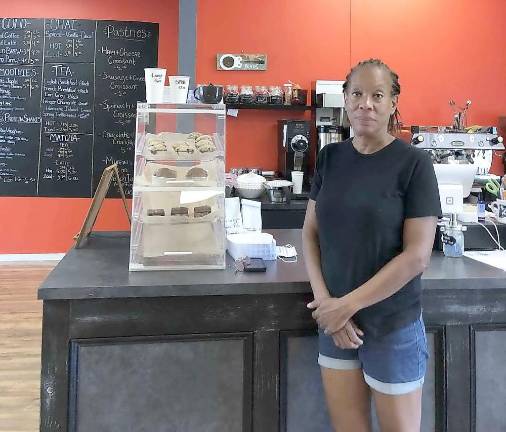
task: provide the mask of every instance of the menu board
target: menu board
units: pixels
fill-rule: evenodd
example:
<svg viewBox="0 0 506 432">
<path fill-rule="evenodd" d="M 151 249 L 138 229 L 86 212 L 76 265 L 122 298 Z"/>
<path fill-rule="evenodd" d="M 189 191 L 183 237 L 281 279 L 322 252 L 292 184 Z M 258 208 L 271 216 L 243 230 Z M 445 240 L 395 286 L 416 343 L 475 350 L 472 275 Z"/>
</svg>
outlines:
<svg viewBox="0 0 506 432">
<path fill-rule="evenodd" d="M 0 196 L 15 196 L 91 197 L 96 188 L 103 169 L 113 163 L 117 163 L 126 194 L 130 196 L 132 191 L 136 109 L 137 101 L 145 99 L 144 67 L 156 67 L 158 47 L 158 24 L 151 23 L 85 20 L 48 18 L 44 19 L 0 18 Z M 119 196 L 118 186 L 110 195 Z"/>
</svg>

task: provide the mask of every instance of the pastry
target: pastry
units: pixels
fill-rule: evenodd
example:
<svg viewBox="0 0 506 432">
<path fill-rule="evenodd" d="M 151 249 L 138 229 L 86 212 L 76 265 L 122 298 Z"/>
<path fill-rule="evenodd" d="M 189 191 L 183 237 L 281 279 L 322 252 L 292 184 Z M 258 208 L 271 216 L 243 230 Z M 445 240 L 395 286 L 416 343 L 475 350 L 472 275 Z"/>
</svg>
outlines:
<svg viewBox="0 0 506 432">
<path fill-rule="evenodd" d="M 147 211 L 147 215 L 150 216 L 165 216 L 165 212 L 164 209 L 148 209 Z"/>
<path fill-rule="evenodd" d="M 203 135 L 202 134 L 198 132 L 193 132 L 188 135 L 188 139 L 192 139 L 195 140 L 199 138 L 199 137 Z"/>
<path fill-rule="evenodd" d="M 196 145 L 197 149 L 198 147 L 199 152 L 204 153 L 213 152 L 216 150 L 216 146 L 211 142 L 206 140 L 207 141 L 201 142 L 201 145 Z"/>
<path fill-rule="evenodd" d="M 207 171 L 199 167 L 194 167 L 189 170 L 186 175 L 186 178 L 193 179 L 204 179 L 208 177 L 208 175 Z"/>
<path fill-rule="evenodd" d="M 189 211 L 187 207 L 173 207 L 171 210 L 171 215 L 174 216 L 187 216 L 189 215 Z"/>
<path fill-rule="evenodd" d="M 190 143 L 186 142 L 178 142 L 180 143 L 176 143 L 172 146 L 174 150 L 178 155 L 181 153 L 193 154 L 195 151 L 195 149 Z"/>
<path fill-rule="evenodd" d="M 152 139 L 151 141 L 150 139 L 148 146 L 147 146 L 149 151 L 153 154 L 155 154 L 162 151 L 166 151 L 167 147 L 165 143 L 161 140 L 157 139 Z"/>
<path fill-rule="evenodd" d="M 211 207 L 207 205 L 203 205 L 205 206 L 199 206 L 194 208 L 194 217 L 196 218 L 205 216 L 211 213 Z"/>
<path fill-rule="evenodd" d="M 197 144 L 199 141 L 206 140 L 212 141 L 212 137 L 209 135 L 202 135 L 198 136 L 195 140 Z"/>
<path fill-rule="evenodd" d="M 170 179 L 175 179 L 177 178 L 177 174 L 176 171 L 168 168 L 160 168 L 156 170 L 153 175 L 157 177 L 160 177 Z"/>
</svg>

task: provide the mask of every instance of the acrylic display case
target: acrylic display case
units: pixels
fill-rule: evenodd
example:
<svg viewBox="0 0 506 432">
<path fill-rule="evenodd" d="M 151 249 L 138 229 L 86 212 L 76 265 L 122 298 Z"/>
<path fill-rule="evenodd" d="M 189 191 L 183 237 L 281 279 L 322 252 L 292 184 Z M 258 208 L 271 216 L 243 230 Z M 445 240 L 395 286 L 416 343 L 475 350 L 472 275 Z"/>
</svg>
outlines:
<svg viewBox="0 0 506 432">
<path fill-rule="evenodd" d="M 137 112 L 130 254 L 130 270 L 224 269 L 226 248 L 224 223 L 225 175 L 225 105 L 187 104 L 183 105 L 138 103 Z"/>
</svg>

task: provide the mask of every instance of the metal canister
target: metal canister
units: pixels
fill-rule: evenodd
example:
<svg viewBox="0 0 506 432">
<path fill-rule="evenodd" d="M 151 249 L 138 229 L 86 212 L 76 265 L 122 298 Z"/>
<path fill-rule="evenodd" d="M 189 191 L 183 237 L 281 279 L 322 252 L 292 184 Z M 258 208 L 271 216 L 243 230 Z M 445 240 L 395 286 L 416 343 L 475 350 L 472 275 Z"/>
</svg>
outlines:
<svg viewBox="0 0 506 432">
<path fill-rule="evenodd" d="M 318 126 L 317 127 L 318 140 L 318 144 L 317 148 L 318 152 L 327 144 L 328 144 L 328 136 L 326 130 L 326 126 L 322 125 Z"/>
<path fill-rule="evenodd" d="M 329 127 L 328 131 L 328 135 L 329 143 L 334 143 L 341 142 L 343 139 L 342 127 Z"/>
</svg>

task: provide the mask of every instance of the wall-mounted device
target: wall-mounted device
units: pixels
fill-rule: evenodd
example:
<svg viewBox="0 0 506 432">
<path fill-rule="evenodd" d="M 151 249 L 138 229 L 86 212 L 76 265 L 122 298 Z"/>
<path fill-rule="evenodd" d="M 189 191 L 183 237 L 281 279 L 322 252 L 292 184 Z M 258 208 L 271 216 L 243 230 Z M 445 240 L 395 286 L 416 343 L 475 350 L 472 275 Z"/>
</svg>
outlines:
<svg viewBox="0 0 506 432">
<path fill-rule="evenodd" d="M 217 70 L 267 70 L 267 55 L 263 54 L 244 54 L 222 53 L 217 53 Z"/>
</svg>

